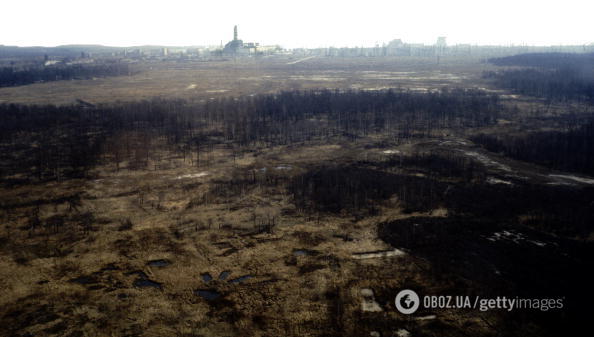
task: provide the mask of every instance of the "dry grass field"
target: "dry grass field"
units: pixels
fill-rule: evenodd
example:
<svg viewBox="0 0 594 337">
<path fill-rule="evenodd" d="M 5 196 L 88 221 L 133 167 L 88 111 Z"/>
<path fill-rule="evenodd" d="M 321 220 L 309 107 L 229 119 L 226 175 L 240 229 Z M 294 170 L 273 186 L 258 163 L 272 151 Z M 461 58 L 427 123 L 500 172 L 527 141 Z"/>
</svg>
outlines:
<svg viewBox="0 0 594 337">
<path fill-rule="evenodd" d="M 157 164 L 159 169 L 133 170 L 98 167 L 92 180 L 71 180 L 2 190 L 3 201 L 19 204 L 12 213 L 4 213 L 10 227 L 5 222 L 0 273 L 5 296 L 1 300 L 8 334 L 28 332 L 34 335 L 88 336 L 314 336 L 325 330 L 332 332 L 338 329 L 350 335 L 365 335 L 372 331 L 398 327 L 412 331 L 426 323 L 406 320 L 394 312 L 393 292 L 405 285 L 413 284 L 435 289 L 448 288 L 434 279 L 426 262 L 407 255 L 392 257 L 359 259 L 357 253 L 388 251 L 394 249 L 377 238 L 376 225 L 380 222 L 418 215 L 445 216 L 444 210 L 436 209 L 426 213 L 402 214 L 397 201 L 387 204 L 378 216 L 361 219 L 344 216 L 305 214 L 296 210 L 285 190 L 265 185 L 266 177 L 287 178 L 323 162 L 349 162 L 364 159 L 385 160 L 384 149 L 370 149 L 363 145 L 315 145 L 266 149 L 244 154 L 233 160 L 231 152 L 217 148 L 209 156 L 211 164 L 197 167 L 176 157 Z M 445 321 L 454 334 L 470 330 L 482 334 L 489 331 L 487 323 L 497 317 L 451 313 L 438 319 Z M 246 173 L 255 176 L 256 182 L 248 191 L 225 197 L 208 194 L 213 185 Z M 60 228 L 23 230 L 30 218 L 22 215 L 34 210 L 27 205 L 43 199 L 37 211 L 42 220 L 62 215 L 67 220 Z M 376 301 L 382 305 L 381 313 L 361 311 L 363 298 L 360 293 L 363 288 L 373 289 Z M 69 220 L 86 213 L 92 213 L 96 218 L 89 228 L 82 228 Z M 81 196 L 75 207 L 59 200 L 72 195 Z M 264 230 L 260 227 L 272 221 L 274 227 Z"/>
<path fill-rule="evenodd" d="M 454 59 L 442 59 L 438 65 L 435 58 L 361 58 L 357 59 L 315 58 L 292 64 L 297 59 L 283 56 L 274 56 L 256 59 L 229 60 L 216 62 L 155 62 L 132 65 L 139 72 L 130 76 L 99 78 L 92 80 L 77 80 L 41 83 L 18 87 L 0 88 L 0 102 L 35 104 L 72 104 L 77 98 L 96 103 L 107 103 L 117 101 L 133 101 L 158 97 L 194 100 L 208 99 L 213 97 L 236 96 L 278 92 L 282 90 L 331 88 L 346 89 L 380 89 L 401 87 L 416 90 L 424 90 L 449 85 L 468 86 L 467 78 L 480 78 L 480 72 L 493 66 L 480 63 L 476 60 L 470 64 Z"/>
</svg>

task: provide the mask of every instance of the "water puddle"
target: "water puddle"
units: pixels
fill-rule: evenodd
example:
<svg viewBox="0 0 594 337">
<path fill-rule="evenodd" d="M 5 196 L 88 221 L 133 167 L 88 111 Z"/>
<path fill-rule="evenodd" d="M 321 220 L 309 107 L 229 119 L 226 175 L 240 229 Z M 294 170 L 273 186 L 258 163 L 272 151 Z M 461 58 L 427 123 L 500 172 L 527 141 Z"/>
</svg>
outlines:
<svg viewBox="0 0 594 337">
<path fill-rule="evenodd" d="M 225 280 L 230 276 L 231 272 L 232 271 L 224 271 L 220 273 L 218 277 L 219 280 Z"/>
<path fill-rule="evenodd" d="M 196 290 L 195 293 L 205 299 L 210 301 L 215 300 L 221 296 L 222 295 L 218 292 L 213 290 Z"/>
<path fill-rule="evenodd" d="M 147 287 L 151 287 L 155 288 L 162 289 L 162 284 L 158 282 L 149 279 L 148 275 L 142 271 L 134 271 L 126 273 L 125 275 L 136 275 L 139 277 L 133 282 L 133 286 L 136 287 L 142 288 Z"/>
<path fill-rule="evenodd" d="M 79 277 L 71 279 L 70 282 L 79 284 L 83 285 L 94 284 L 92 283 L 97 283 L 97 281 L 95 278 L 87 276 L 79 276 Z"/>
<path fill-rule="evenodd" d="M 318 253 L 317 251 L 305 249 L 294 249 L 293 251 L 293 255 L 298 256 L 302 256 L 317 255 Z"/>
<path fill-rule="evenodd" d="M 141 278 L 139 278 L 135 280 L 133 284 L 136 287 L 151 287 L 161 289 L 162 287 L 161 283 L 156 282 L 149 279 Z"/>
<path fill-rule="evenodd" d="M 159 259 L 157 260 L 152 260 L 147 262 L 148 267 L 149 266 L 160 267 L 164 267 L 170 265 L 171 263 L 170 261 L 163 259 Z"/>
<path fill-rule="evenodd" d="M 202 279 L 204 282 L 208 282 L 212 280 L 214 278 L 208 273 L 205 273 L 201 274 Z"/>
<path fill-rule="evenodd" d="M 141 278 L 148 278 L 148 275 L 142 271 L 138 270 L 134 271 L 133 271 L 125 273 L 126 276 L 133 275 L 137 275 Z"/>
<path fill-rule="evenodd" d="M 253 277 L 252 275 L 246 275 L 230 280 L 229 282 L 234 284 L 241 283 Z"/>
</svg>

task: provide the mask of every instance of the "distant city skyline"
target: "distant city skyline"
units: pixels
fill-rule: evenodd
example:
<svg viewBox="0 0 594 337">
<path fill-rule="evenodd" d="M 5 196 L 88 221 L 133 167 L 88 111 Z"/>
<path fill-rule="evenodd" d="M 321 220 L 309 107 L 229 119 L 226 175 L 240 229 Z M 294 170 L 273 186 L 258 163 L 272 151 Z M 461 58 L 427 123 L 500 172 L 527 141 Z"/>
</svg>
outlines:
<svg viewBox="0 0 594 337">
<path fill-rule="evenodd" d="M 582 45 L 594 42 L 594 24 L 589 16 L 592 11 L 587 1 L 569 0 L 559 3 L 545 3 L 538 1 L 516 1 L 504 0 L 497 2 L 458 0 L 454 1 L 427 1 L 411 3 L 399 3 L 395 1 L 373 0 L 352 2 L 303 0 L 298 2 L 261 0 L 204 2 L 179 0 L 161 1 L 122 1 L 106 0 L 99 2 L 64 0 L 44 1 L 22 0 L 3 4 L 3 18 L 0 22 L 0 44 L 23 46 L 52 46 L 74 44 L 97 44 L 120 47 L 146 45 L 187 46 L 210 46 L 224 44 L 233 38 L 233 25 L 239 26 L 239 39 L 258 42 L 262 45 L 279 45 L 286 48 L 349 47 L 371 47 L 400 38 L 406 43 L 434 44 L 439 36 L 447 36 L 447 44 L 498 45 Z"/>
</svg>

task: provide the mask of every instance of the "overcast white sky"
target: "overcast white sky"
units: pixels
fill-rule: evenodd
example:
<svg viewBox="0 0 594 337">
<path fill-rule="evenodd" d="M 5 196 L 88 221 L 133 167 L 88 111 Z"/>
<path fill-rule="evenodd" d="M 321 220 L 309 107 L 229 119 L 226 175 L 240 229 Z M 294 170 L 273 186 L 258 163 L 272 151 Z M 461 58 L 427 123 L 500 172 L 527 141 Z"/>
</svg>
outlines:
<svg viewBox="0 0 594 337">
<path fill-rule="evenodd" d="M 222 39 L 224 43 L 232 38 L 232 25 L 239 25 L 239 37 L 246 42 L 259 42 L 263 44 L 279 44 L 285 47 L 354 46 L 371 46 L 399 38 L 406 42 L 433 44 L 438 36 L 447 36 L 448 44 L 464 43 L 479 44 L 528 44 L 532 45 L 589 44 L 594 42 L 594 2 L 590 0 L 537 1 L 533 0 L 441 0 L 364 0 L 360 1 L 308 0 L 254 0 L 250 1 L 212 0 L 92 0 L 4 0 L 0 6 L 0 44 L 26 46 L 53 46 L 65 44 L 99 44 L 115 46 L 152 45 L 218 45 Z"/>
</svg>

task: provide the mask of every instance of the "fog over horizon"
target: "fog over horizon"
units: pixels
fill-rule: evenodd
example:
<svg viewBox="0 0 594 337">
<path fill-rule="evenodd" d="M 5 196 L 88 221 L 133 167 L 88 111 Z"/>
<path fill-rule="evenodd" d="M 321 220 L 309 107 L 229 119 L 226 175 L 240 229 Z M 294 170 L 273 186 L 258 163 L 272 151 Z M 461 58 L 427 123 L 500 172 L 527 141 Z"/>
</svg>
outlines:
<svg viewBox="0 0 594 337">
<path fill-rule="evenodd" d="M 409 43 L 434 44 L 438 36 L 447 36 L 447 44 L 500 45 L 586 45 L 594 42 L 594 23 L 589 19 L 590 7 L 586 1 L 572 0 L 554 3 L 503 0 L 498 2 L 460 0 L 444 2 L 440 1 L 420 1 L 413 3 L 379 0 L 342 2 L 305 0 L 297 2 L 264 0 L 203 2 L 182 0 L 158 1 L 124 1 L 107 0 L 99 2 L 63 0 L 47 1 L 25 0 L 3 4 L 4 17 L 0 24 L 0 30 L 7 33 L 0 35 L 0 45 L 35 46 L 53 46 L 75 44 L 96 44 L 121 47 L 147 45 L 188 46 L 211 46 L 223 44 L 232 39 L 233 25 L 239 25 L 239 38 L 246 42 L 257 42 L 263 45 L 279 45 L 286 48 L 347 47 L 369 47 L 396 39 Z"/>
</svg>

